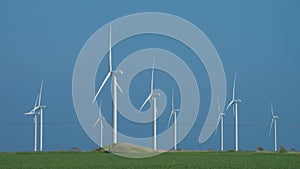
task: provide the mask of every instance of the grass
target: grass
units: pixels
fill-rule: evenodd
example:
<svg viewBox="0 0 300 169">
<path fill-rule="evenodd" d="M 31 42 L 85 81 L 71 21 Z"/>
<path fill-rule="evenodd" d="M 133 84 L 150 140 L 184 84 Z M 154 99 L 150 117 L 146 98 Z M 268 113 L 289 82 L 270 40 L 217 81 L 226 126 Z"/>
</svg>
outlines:
<svg viewBox="0 0 300 169">
<path fill-rule="evenodd" d="M 170 168 L 174 169 L 179 168 L 204 168 L 241 169 L 239 168 L 260 169 L 268 168 L 277 169 L 292 169 L 300 167 L 300 153 L 268 153 L 246 152 L 169 152 L 161 154 L 161 155 L 149 158 L 139 159 L 120 157 L 113 154 L 97 152 L 41 152 L 39 153 L 0 153 L 0 169 L 23 169 L 27 168 L 34 169 L 53 168 L 76 169 L 83 168 L 87 169 L 102 168 L 122 168 L 126 169 L 135 168 L 141 168 L 145 169 L 150 168 L 161 168 L 165 169 Z"/>
</svg>

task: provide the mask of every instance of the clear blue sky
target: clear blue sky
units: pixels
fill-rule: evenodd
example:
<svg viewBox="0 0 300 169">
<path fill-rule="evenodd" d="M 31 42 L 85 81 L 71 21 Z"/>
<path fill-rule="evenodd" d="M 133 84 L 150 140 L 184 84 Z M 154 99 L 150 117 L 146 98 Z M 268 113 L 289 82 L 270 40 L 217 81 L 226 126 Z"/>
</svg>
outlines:
<svg viewBox="0 0 300 169">
<path fill-rule="evenodd" d="M 77 57 L 84 44 L 90 36 L 102 26 L 120 17 L 137 12 L 161 12 L 173 14 L 190 21 L 206 34 L 215 46 L 223 63 L 227 78 L 228 91 L 227 104 L 230 99 L 234 71 L 238 70 L 237 85 L 237 94 L 243 101 L 240 105 L 240 149 L 245 150 L 255 150 L 257 146 L 261 146 L 269 150 L 273 150 L 273 137 L 268 135 L 269 126 L 271 121 L 270 102 L 273 101 L 275 113 L 280 117 L 278 123 L 278 144 L 283 145 L 288 149 L 294 148 L 300 151 L 300 124 L 299 100 L 300 92 L 299 88 L 300 58 L 299 44 L 300 34 L 300 2 L 296 0 L 269 0 L 261 1 L 257 0 L 249 1 L 229 0 L 225 1 L 217 0 L 204 0 L 188 2 L 168 0 L 162 1 L 109 1 L 105 2 L 95 1 L 84 2 L 66 1 L 23 1 L 5 0 L 0 2 L 0 114 L 0 151 L 31 151 L 33 134 L 32 118 L 24 116 L 24 112 L 32 109 L 42 78 L 44 82 L 44 92 L 43 101 L 47 106 L 44 113 L 45 123 L 44 146 L 45 150 L 67 150 L 72 147 L 78 147 L 85 150 L 90 150 L 97 147 L 84 132 L 79 124 L 74 110 L 72 96 L 72 74 Z M 196 124 L 188 135 L 177 147 L 183 149 L 219 149 L 219 135 L 214 135 L 204 144 L 198 144 L 198 138 L 209 107 L 210 91 L 207 75 L 201 63 L 195 64 L 191 63 L 192 69 L 200 72 L 202 78 L 201 109 Z M 233 116 L 229 110 L 225 117 L 225 150 L 234 149 Z M 172 45 L 156 43 L 154 47 L 172 48 Z M 150 43 L 144 47 L 152 47 L 151 41 L 158 37 L 145 37 Z M 140 41 L 144 37 L 137 37 L 128 41 L 134 44 L 134 40 Z M 103 110 L 110 112 L 110 105 L 106 105 Z M 181 49 L 174 44 L 175 50 Z M 135 96 L 141 99 L 145 96 Z M 169 109 L 166 115 L 168 118 Z"/>
</svg>

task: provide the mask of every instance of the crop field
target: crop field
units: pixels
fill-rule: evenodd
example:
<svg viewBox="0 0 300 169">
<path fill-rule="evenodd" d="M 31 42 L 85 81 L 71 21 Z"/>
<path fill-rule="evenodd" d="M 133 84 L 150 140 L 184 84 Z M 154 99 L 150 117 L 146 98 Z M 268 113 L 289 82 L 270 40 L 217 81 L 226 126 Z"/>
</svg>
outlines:
<svg viewBox="0 0 300 169">
<path fill-rule="evenodd" d="M 291 169 L 300 168 L 300 153 L 272 153 L 242 152 L 168 152 L 154 157 L 138 159 L 121 157 L 110 153 L 92 152 L 42 152 L 40 153 L 0 153 L 0 169 L 23 169 L 28 168 L 32 169 L 55 168 L 74 169 L 83 168 L 87 169 L 104 168 L 122 168 L 126 169 L 135 168 L 139 169 L 154 168 L 161 168 L 165 169 L 170 168 L 174 169 L 178 168 L 210 168 L 214 169 L 218 168 L 229 169 L 239 169 L 243 168 L 256 169 L 272 168 L 273 169 Z"/>
</svg>

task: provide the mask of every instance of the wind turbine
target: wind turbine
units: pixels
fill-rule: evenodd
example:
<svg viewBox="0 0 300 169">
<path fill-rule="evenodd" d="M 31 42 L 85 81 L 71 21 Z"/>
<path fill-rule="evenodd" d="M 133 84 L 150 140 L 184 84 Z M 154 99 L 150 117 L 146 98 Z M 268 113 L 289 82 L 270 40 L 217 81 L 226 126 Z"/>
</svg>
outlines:
<svg viewBox="0 0 300 169">
<path fill-rule="evenodd" d="M 95 127 L 97 124 L 98 122 L 100 125 L 100 146 L 102 149 L 103 145 L 103 140 L 102 142 L 103 138 L 103 125 L 102 121 L 103 119 L 101 111 L 101 104 L 102 104 L 100 101 L 99 112 L 99 116 L 95 123 L 94 123 L 93 127 Z"/>
<path fill-rule="evenodd" d="M 235 94 L 236 78 L 236 73 L 235 71 L 234 81 L 233 88 L 232 99 L 230 103 L 228 105 L 226 109 L 226 110 L 231 106 L 233 107 L 233 111 L 235 119 L 235 151 L 238 151 L 239 150 L 238 145 L 238 103 L 242 102 L 241 101 L 241 99 L 237 99 L 235 98 Z"/>
<path fill-rule="evenodd" d="M 151 86 L 149 87 L 151 87 L 149 96 L 146 99 L 142 105 L 139 110 L 142 110 L 146 103 L 152 98 L 153 104 L 153 117 L 154 119 L 153 124 L 154 122 L 153 128 L 154 126 L 153 131 L 153 149 L 156 150 L 157 150 L 156 141 L 156 113 L 157 115 L 156 99 L 159 95 L 160 97 L 160 93 L 158 92 L 154 92 L 153 86 L 154 84 L 154 64 L 153 62 L 152 73 L 151 82 Z"/>
<path fill-rule="evenodd" d="M 43 82 L 42 80 L 39 94 L 38 104 L 37 107 L 38 113 L 40 116 L 40 151 L 44 150 L 43 149 L 43 109 L 46 108 L 46 105 L 41 105 L 42 91 L 43 86 Z"/>
<path fill-rule="evenodd" d="M 179 109 L 175 109 L 174 106 L 174 93 L 172 88 L 172 107 L 169 118 L 168 125 L 169 126 L 172 115 L 174 115 L 174 150 L 177 150 L 177 112 L 179 112 Z"/>
<path fill-rule="evenodd" d="M 34 128 L 34 152 L 38 151 L 37 150 L 37 116 L 38 114 L 36 113 L 38 101 L 38 97 L 37 96 L 33 109 L 29 112 L 24 114 L 27 115 L 31 115 L 33 116 Z"/>
<path fill-rule="evenodd" d="M 110 77 L 112 77 L 113 95 L 113 143 L 116 144 L 117 142 L 117 100 L 118 102 L 117 95 L 117 87 L 123 94 L 123 92 L 117 81 L 117 75 L 122 75 L 124 71 L 120 70 L 112 70 L 112 54 L 111 47 L 112 49 L 111 36 L 111 23 L 110 25 L 110 33 L 109 52 L 109 71 L 106 76 L 104 80 L 94 98 L 92 102 L 94 103 L 96 100 L 103 87 L 106 83 Z"/>
<path fill-rule="evenodd" d="M 274 114 L 273 108 L 273 104 L 271 102 L 271 107 L 272 119 L 269 132 L 269 136 L 270 136 L 273 124 L 274 124 L 274 151 L 277 151 L 277 120 L 279 117 Z"/>
<path fill-rule="evenodd" d="M 218 110 L 219 114 L 218 121 L 220 120 L 220 130 L 221 130 L 220 132 L 221 136 L 221 140 L 219 141 L 221 141 L 220 145 L 221 147 L 221 151 L 225 150 L 224 149 L 224 123 L 223 119 L 225 115 L 225 114 L 224 112 L 220 110 L 219 101 L 218 102 Z M 217 127 L 216 130 L 217 132 Z"/>
<path fill-rule="evenodd" d="M 42 93 L 43 81 L 41 83 L 40 91 L 36 99 L 34 107 L 30 112 L 24 114 L 27 115 L 33 115 L 34 121 L 34 151 L 37 151 L 37 115 L 40 115 L 40 151 L 42 151 L 43 147 L 43 108 L 46 108 L 46 106 L 41 104 Z M 37 111 L 39 112 L 36 112 Z"/>
</svg>

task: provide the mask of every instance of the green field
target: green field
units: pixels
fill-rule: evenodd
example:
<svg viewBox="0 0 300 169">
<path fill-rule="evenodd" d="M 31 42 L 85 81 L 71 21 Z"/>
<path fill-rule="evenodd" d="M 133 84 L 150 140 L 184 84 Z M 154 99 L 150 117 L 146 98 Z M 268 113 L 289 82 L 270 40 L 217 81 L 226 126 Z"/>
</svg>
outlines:
<svg viewBox="0 0 300 169">
<path fill-rule="evenodd" d="M 43 152 L 41 153 L 0 153 L 0 168 L 3 169 L 28 168 L 32 169 L 39 168 L 55 168 L 67 169 L 88 168 L 92 169 L 99 168 L 122 168 L 126 169 L 133 168 L 141 169 L 152 168 L 161 168 L 165 169 L 170 168 L 198 168 L 210 168 L 214 169 L 218 168 L 231 169 L 237 168 L 238 169 L 245 168 L 262 169 L 266 168 L 279 169 L 284 169 L 289 168 L 293 169 L 300 168 L 300 153 L 267 153 L 245 152 L 170 152 L 161 154 L 161 155 L 149 158 L 140 159 L 126 158 L 117 156 L 113 154 L 97 152 Z"/>
</svg>

